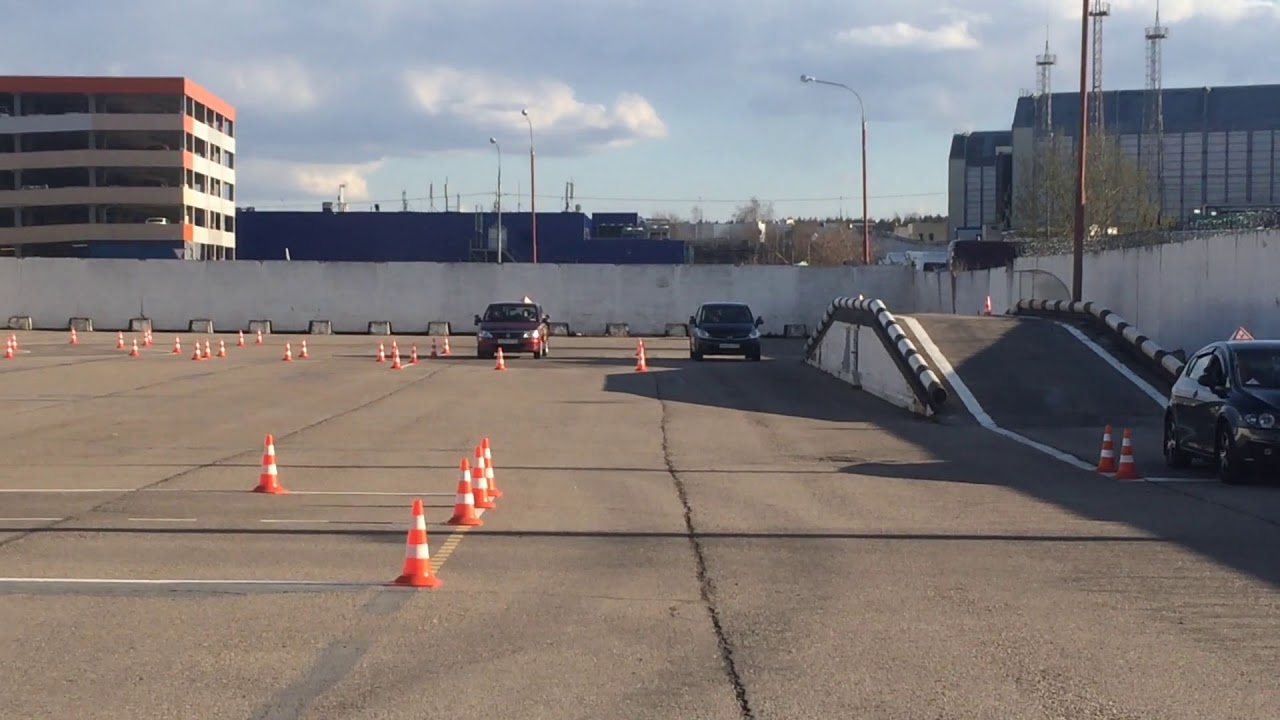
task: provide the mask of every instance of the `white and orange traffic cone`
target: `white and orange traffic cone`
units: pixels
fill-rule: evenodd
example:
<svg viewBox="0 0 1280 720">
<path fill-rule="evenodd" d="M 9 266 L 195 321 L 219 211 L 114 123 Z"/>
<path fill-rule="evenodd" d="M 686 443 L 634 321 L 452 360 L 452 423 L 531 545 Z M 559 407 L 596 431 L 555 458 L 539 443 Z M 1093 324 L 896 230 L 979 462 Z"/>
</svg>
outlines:
<svg viewBox="0 0 1280 720">
<path fill-rule="evenodd" d="M 171 354 L 180 355 L 182 352 L 180 337 L 175 336 Z"/>
<path fill-rule="evenodd" d="M 502 371 L 506 370 L 504 354 L 502 348 L 498 348 L 496 352 L 496 359 L 495 370 Z"/>
<path fill-rule="evenodd" d="M 475 506 L 479 509 L 492 509 L 496 508 L 494 501 L 488 490 L 488 484 L 483 465 L 483 451 L 481 446 L 477 445 L 474 452 L 475 462 L 471 468 L 472 483 L 475 500 Z"/>
<path fill-rule="evenodd" d="M 245 347 L 246 345 L 243 329 L 238 331 L 237 347 Z"/>
<path fill-rule="evenodd" d="M 305 339 L 301 341 L 300 353 L 298 357 L 301 359 L 308 359 L 309 355 L 307 343 Z"/>
<path fill-rule="evenodd" d="M 648 368 L 645 348 L 642 340 L 639 340 L 637 347 L 637 363 L 635 369 L 636 372 L 645 372 Z"/>
<path fill-rule="evenodd" d="M 392 356 L 392 361 L 390 369 L 395 370 L 400 370 L 403 366 L 401 362 L 401 359 L 398 348 L 393 343 Z"/>
<path fill-rule="evenodd" d="M 70 330 L 69 345 L 77 345 L 78 343 L 77 331 L 73 326 Z"/>
<path fill-rule="evenodd" d="M 153 343 L 153 335 L 149 329 L 144 331 L 143 340 L 143 347 L 152 347 Z"/>
<path fill-rule="evenodd" d="M 494 498 L 500 498 L 504 495 L 496 483 L 489 438 L 485 436 L 481 442 L 481 446 L 483 453 L 484 467 L 488 488 L 489 495 Z"/>
<path fill-rule="evenodd" d="M 264 343 L 263 332 L 260 328 L 256 333 L 256 337 L 255 342 L 256 345 L 263 345 Z"/>
<path fill-rule="evenodd" d="M 451 353 L 448 336 L 444 336 L 442 344 L 441 356 L 449 356 Z"/>
<path fill-rule="evenodd" d="M 194 344 L 194 349 L 193 354 L 191 358 L 194 361 L 198 361 L 203 359 L 200 344 L 197 340 Z"/>
<path fill-rule="evenodd" d="M 228 357 L 225 342 L 226 341 L 220 338 L 219 344 L 219 348 L 216 356 L 219 358 L 224 358 Z"/>
<path fill-rule="evenodd" d="M 1137 469 L 1133 454 L 1131 439 L 1131 430 L 1127 427 L 1123 433 L 1119 464 L 1115 475 L 1115 479 L 1120 480 L 1141 480 L 1142 478 Z"/>
<path fill-rule="evenodd" d="M 465 526 L 479 526 L 483 524 L 476 511 L 475 498 L 471 482 L 469 462 L 464 457 L 460 462 L 461 477 L 457 485 L 454 514 L 446 523 L 450 525 Z"/>
<path fill-rule="evenodd" d="M 117 337 L 116 350 L 124 350 L 126 347 L 122 330 L 117 332 Z"/>
<path fill-rule="evenodd" d="M 139 357 L 140 355 L 139 347 L 138 342 L 135 337 L 132 341 L 132 346 L 128 356 L 133 357 Z"/>
<path fill-rule="evenodd" d="M 1096 470 L 1100 473 L 1110 474 L 1117 471 L 1116 460 L 1112 435 L 1112 425 L 1105 425 L 1099 461 Z"/>
<path fill-rule="evenodd" d="M 411 345 L 411 353 L 410 357 L 409 364 L 414 365 L 419 364 L 419 357 L 417 348 L 416 343 Z"/>
<path fill-rule="evenodd" d="M 983 311 L 983 315 L 988 316 L 992 316 L 992 300 L 990 295 L 987 295 L 985 299 Z"/>
<path fill-rule="evenodd" d="M 281 361 L 289 362 L 293 361 L 292 351 L 290 342 L 286 342 L 285 347 L 284 354 Z"/>
<path fill-rule="evenodd" d="M 6 347 L 3 355 L 4 359 L 14 359 L 16 353 L 13 342 L 12 337 L 6 341 Z"/>
<path fill-rule="evenodd" d="M 205 359 L 212 359 L 213 355 L 209 339 L 205 339 L 203 357 Z"/>
<path fill-rule="evenodd" d="M 402 573 L 390 584 L 400 586 L 422 588 L 436 588 L 442 585 L 442 581 L 434 574 L 429 554 L 427 530 L 422 500 L 415 498 L 412 505 L 412 524 L 408 533 Z"/>
<path fill-rule="evenodd" d="M 264 450 L 259 482 L 253 491 L 258 493 L 269 494 L 284 494 L 288 491 L 280 484 L 273 435 L 267 434 L 264 441 Z"/>
<path fill-rule="evenodd" d="M 380 342 L 378 347 L 378 351 L 376 357 L 376 362 L 381 363 L 386 361 L 385 344 Z"/>
<path fill-rule="evenodd" d="M 439 356 L 437 343 L 434 337 L 431 342 L 430 358 L 438 358 Z"/>
</svg>

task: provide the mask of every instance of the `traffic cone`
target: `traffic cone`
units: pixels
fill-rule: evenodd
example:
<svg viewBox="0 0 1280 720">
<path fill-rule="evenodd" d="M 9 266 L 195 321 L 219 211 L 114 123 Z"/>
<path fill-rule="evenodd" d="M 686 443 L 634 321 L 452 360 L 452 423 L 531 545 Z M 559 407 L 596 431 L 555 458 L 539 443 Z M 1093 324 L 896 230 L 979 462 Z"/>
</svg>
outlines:
<svg viewBox="0 0 1280 720">
<path fill-rule="evenodd" d="M 644 372 L 648 370 L 645 348 L 642 340 L 638 342 L 637 351 L 637 363 L 635 369 L 636 372 Z"/>
<path fill-rule="evenodd" d="M 398 341 L 397 341 L 393 339 L 391 347 L 392 347 L 392 353 L 394 354 L 398 354 Z"/>
<path fill-rule="evenodd" d="M 143 344 L 144 347 L 151 347 L 153 344 L 153 337 L 150 330 L 144 331 Z"/>
<path fill-rule="evenodd" d="M 16 333 L 11 333 L 9 341 L 16 353 L 19 348 L 19 341 Z"/>
<path fill-rule="evenodd" d="M 507 369 L 506 368 L 504 356 L 502 348 L 498 348 L 496 352 L 496 359 L 495 370 L 503 371 Z"/>
<path fill-rule="evenodd" d="M 15 355 L 15 352 L 12 339 L 6 340 L 6 346 L 4 354 L 4 359 L 14 359 Z"/>
<path fill-rule="evenodd" d="M 385 344 L 380 342 L 376 358 L 376 362 L 380 363 L 385 362 L 386 358 L 385 349 Z"/>
<path fill-rule="evenodd" d="M 202 360 L 202 355 L 200 345 L 197 340 L 194 344 L 194 349 L 193 354 L 191 359 L 194 361 Z"/>
<path fill-rule="evenodd" d="M 444 336 L 443 341 L 441 355 L 444 356 L 449 356 L 451 353 L 448 336 Z"/>
<path fill-rule="evenodd" d="M 73 326 L 70 331 L 69 345 L 77 345 L 78 341 L 76 329 Z"/>
<path fill-rule="evenodd" d="M 255 342 L 256 345 L 260 345 L 264 344 L 263 332 L 260 328 L 256 333 L 256 337 Z"/>
<path fill-rule="evenodd" d="M 181 342 L 179 337 L 175 336 L 174 342 L 171 354 L 182 354 Z"/>
<path fill-rule="evenodd" d="M 227 358 L 227 353 L 224 339 L 223 341 L 221 338 L 219 344 L 219 349 L 217 353 L 217 358 Z"/>
<path fill-rule="evenodd" d="M 289 362 L 293 361 L 293 359 L 291 347 L 291 343 L 286 342 L 284 354 L 281 361 Z"/>
<path fill-rule="evenodd" d="M 987 295 L 985 299 L 983 313 L 984 315 L 988 316 L 992 315 L 992 303 L 991 296 Z"/>
<path fill-rule="evenodd" d="M 401 575 L 392 581 L 392 585 L 422 588 L 436 588 L 442 585 L 442 581 L 434 574 L 429 555 L 428 538 L 422 500 L 415 498 L 412 505 L 412 524 L 408 533 L 406 544 L 406 551 Z"/>
<path fill-rule="evenodd" d="M 432 337 L 431 343 L 430 358 L 437 358 L 439 357 L 436 340 Z"/>
<path fill-rule="evenodd" d="M 481 446 L 477 445 L 474 452 L 475 463 L 471 468 L 471 475 L 476 507 L 480 509 L 493 509 L 497 507 L 488 491 L 488 484 L 483 465 L 483 451 Z"/>
<path fill-rule="evenodd" d="M 398 348 L 393 343 L 392 358 L 392 363 L 389 369 L 398 370 L 402 369 L 401 359 Z"/>
<path fill-rule="evenodd" d="M 409 364 L 414 365 L 419 364 L 419 359 L 418 352 L 416 344 L 411 345 L 411 352 Z"/>
<path fill-rule="evenodd" d="M 472 488 L 469 463 L 465 456 L 460 462 L 461 477 L 457 486 L 454 515 L 447 521 L 447 524 L 462 526 L 479 526 L 483 524 L 476 511 L 475 498 Z"/>
<path fill-rule="evenodd" d="M 132 346 L 128 356 L 133 357 L 139 357 L 140 355 L 139 347 L 138 342 L 135 337 L 132 341 Z"/>
<path fill-rule="evenodd" d="M 237 347 L 244 347 L 246 346 L 244 334 L 243 330 L 239 330 L 238 333 Z"/>
<path fill-rule="evenodd" d="M 1116 461 L 1112 436 L 1112 428 L 1109 424 L 1105 426 L 1100 457 L 1097 467 L 1097 472 L 1109 474 L 1117 472 Z"/>
<path fill-rule="evenodd" d="M 204 345 L 203 359 L 212 359 L 213 355 L 210 341 L 206 338 Z"/>
<path fill-rule="evenodd" d="M 300 359 L 309 359 L 309 354 L 306 340 L 305 339 L 301 341 L 301 346 L 299 356 Z"/>
<path fill-rule="evenodd" d="M 488 486 L 488 494 L 493 498 L 501 498 L 503 494 L 496 484 L 489 438 L 484 436 L 481 443 L 483 454 L 485 474 Z"/>
<path fill-rule="evenodd" d="M 125 349 L 125 344 L 123 335 L 123 331 L 118 331 L 117 338 L 116 349 L 121 350 Z"/>
<path fill-rule="evenodd" d="M 1137 470 L 1133 454 L 1131 440 L 1131 433 L 1130 429 L 1126 428 L 1123 433 L 1121 451 L 1119 461 L 1119 465 L 1115 475 L 1115 479 L 1120 480 L 1141 480 L 1142 477 Z"/>
<path fill-rule="evenodd" d="M 259 484 L 254 488 L 254 492 L 268 494 L 284 494 L 288 492 L 279 482 L 278 471 L 273 436 L 267 433 L 264 442 L 264 449 Z"/>
</svg>

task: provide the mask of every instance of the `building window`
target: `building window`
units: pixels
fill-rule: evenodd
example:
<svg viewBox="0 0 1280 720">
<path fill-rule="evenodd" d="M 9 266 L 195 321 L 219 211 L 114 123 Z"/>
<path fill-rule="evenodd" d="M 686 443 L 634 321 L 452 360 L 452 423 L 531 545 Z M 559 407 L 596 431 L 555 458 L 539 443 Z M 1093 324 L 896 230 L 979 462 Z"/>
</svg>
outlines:
<svg viewBox="0 0 1280 720">
<path fill-rule="evenodd" d="M 234 169 L 234 153 L 227 151 L 224 156 L 224 161 L 225 166 L 229 169 Z"/>
</svg>

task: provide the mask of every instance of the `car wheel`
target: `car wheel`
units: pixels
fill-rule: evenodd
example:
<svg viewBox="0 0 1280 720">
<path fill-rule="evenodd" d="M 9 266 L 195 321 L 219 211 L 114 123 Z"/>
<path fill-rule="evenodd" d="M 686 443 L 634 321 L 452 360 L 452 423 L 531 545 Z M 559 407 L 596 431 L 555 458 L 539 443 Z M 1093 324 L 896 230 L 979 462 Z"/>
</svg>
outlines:
<svg viewBox="0 0 1280 720">
<path fill-rule="evenodd" d="M 703 354 L 691 350 L 690 354 L 690 358 L 696 361 L 701 362 L 704 358 Z"/>
<path fill-rule="evenodd" d="M 1240 465 L 1236 447 L 1228 425 L 1224 423 L 1219 427 L 1215 447 L 1217 462 L 1217 473 L 1220 481 L 1226 484 L 1238 484 L 1242 481 L 1243 469 Z"/>
<path fill-rule="evenodd" d="M 1174 416 L 1170 413 L 1166 416 L 1164 434 L 1164 453 L 1166 464 L 1169 468 L 1181 469 L 1191 466 L 1191 456 L 1181 448 L 1177 440 Z"/>
<path fill-rule="evenodd" d="M 752 362 L 757 362 L 761 361 L 761 354 L 758 350 L 753 352 L 748 355 L 749 360 L 754 361 Z"/>
</svg>

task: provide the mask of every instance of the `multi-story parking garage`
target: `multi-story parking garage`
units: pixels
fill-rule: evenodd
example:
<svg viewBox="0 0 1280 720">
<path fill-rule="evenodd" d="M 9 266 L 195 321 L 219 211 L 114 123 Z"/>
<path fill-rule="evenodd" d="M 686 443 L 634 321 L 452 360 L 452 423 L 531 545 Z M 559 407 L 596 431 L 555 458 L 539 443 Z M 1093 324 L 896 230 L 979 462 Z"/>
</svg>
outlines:
<svg viewBox="0 0 1280 720">
<path fill-rule="evenodd" d="M 0 77 L 0 256 L 39 256 L 228 259 L 235 257 L 235 110 L 231 105 L 186 78 L 53 77 Z"/>
</svg>

